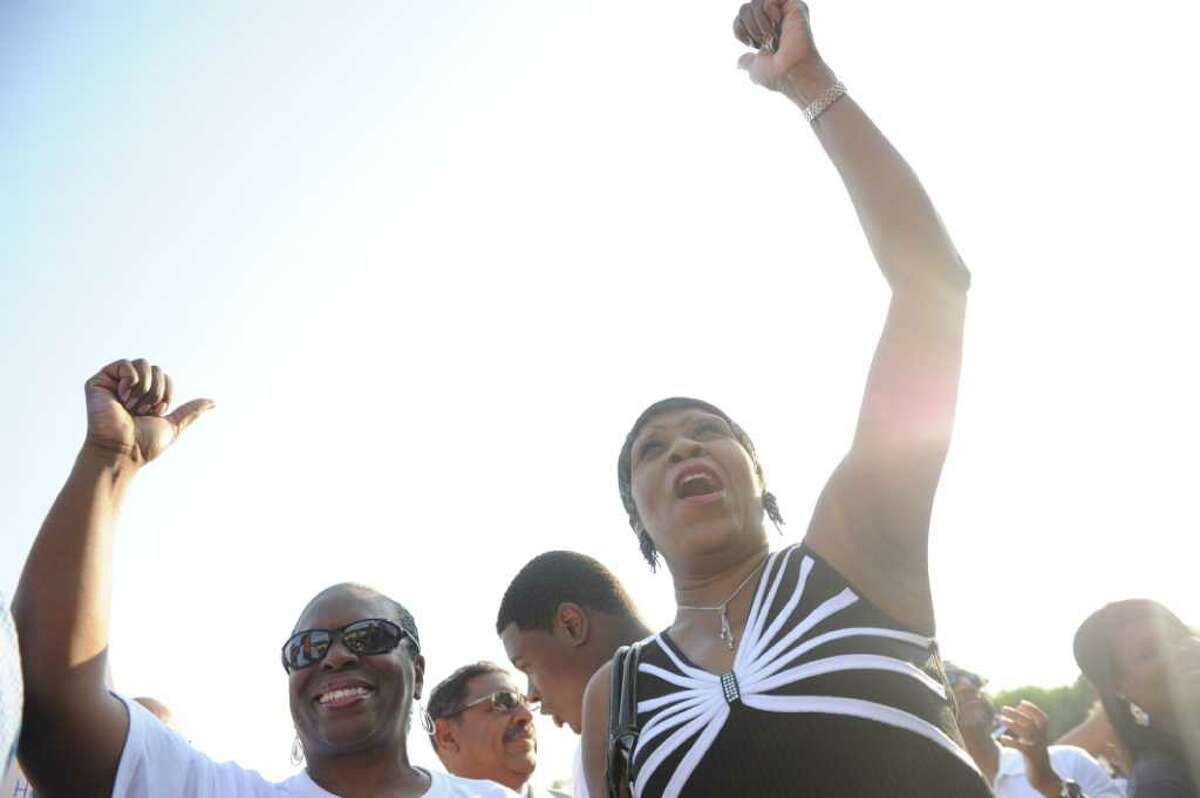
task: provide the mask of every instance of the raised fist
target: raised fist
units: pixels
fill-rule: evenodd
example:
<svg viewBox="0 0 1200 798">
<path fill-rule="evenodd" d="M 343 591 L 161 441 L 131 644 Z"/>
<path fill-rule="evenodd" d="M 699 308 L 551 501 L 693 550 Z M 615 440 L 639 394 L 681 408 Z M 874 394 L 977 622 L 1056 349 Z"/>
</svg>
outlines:
<svg viewBox="0 0 1200 798">
<path fill-rule="evenodd" d="M 801 72 L 821 72 L 826 71 L 815 45 L 810 26 L 808 5 L 800 0 L 755 0 L 742 5 L 734 22 L 734 32 L 739 41 L 759 52 L 745 54 L 739 58 L 739 67 L 747 70 L 754 82 L 773 90 L 785 90 L 789 78 Z"/>
<path fill-rule="evenodd" d="M 152 366 L 145 359 L 116 361 L 107 365 L 85 383 L 85 395 L 87 414 L 87 444 L 112 451 L 139 465 L 149 462 L 165 451 L 192 422 L 215 405 L 208 399 L 193 400 L 167 413 L 173 398 L 173 383 L 170 377 L 157 366 Z"/>
</svg>

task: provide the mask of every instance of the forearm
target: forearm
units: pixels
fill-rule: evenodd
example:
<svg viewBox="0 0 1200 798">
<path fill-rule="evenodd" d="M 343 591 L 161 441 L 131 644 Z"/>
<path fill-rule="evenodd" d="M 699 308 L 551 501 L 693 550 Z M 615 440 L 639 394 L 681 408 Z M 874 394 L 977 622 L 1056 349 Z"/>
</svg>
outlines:
<svg viewBox="0 0 1200 798">
<path fill-rule="evenodd" d="M 1063 781 L 1055 775 L 1038 785 L 1034 785 L 1035 789 L 1046 798 L 1061 798 L 1063 787 Z M 1082 798 L 1088 798 L 1086 795 Z"/>
<path fill-rule="evenodd" d="M 28 556 L 14 601 L 14 615 L 19 631 L 26 684 L 32 696 L 56 693 L 72 680 L 93 679 L 103 687 L 103 656 L 108 646 L 111 588 L 112 529 L 122 498 L 135 469 L 126 457 L 99 447 L 84 445 L 65 484 L 51 508 Z"/>
<path fill-rule="evenodd" d="M 933 286 L 953 288 L 960 292 L 966 289 L 969 277 L 929 197 L 911 168 L 853 99 L 844 95 L 815 120 L 813 129 L 844 182 L 876 260 L 893 290 L 921 289 Z M 803 109 L 837 80 L 822 61 L 792 71 L 783 92 Z"/>
</svg>

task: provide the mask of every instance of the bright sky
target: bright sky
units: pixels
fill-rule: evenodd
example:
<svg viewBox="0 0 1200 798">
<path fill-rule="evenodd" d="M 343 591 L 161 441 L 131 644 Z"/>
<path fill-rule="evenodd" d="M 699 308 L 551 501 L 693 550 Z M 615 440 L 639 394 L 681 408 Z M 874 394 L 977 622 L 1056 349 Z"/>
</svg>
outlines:
<svg viewBox="0 0 1200 798">
<path fill-rule="evenodd" d="M 365 581 L 409 605 L 420 625 L 433 682 L 469 660 L 504 657 L 492 628 L 500 594 L 523 562 L 549 548 L 581 549 L 617 571 L 657 628 L 671 619 L 671 583 L 642 564 L 615 490 L 615 459 L 626 428 L 644 405 L 667 394 L 699 395 L 724 407 L 752 433 L 790 526 L 779 544 L 798 539 L 821 484 L 846 447 L 887 296 L 838 180 L 797 112 L 734 69 L 741 48 L 729 33 L 737 3 L 436 2 L 203 4 L 0 4 L 0 269 L 0 368 L 10 381 L 2 411 L 0 591 L 12 595 L 26 551 L 82 440 L 82 381 L 113 358 L 147 356 L 174 374 L 182 399 L 208 395 L 220 406 L 138 479 L 119 527 L 112 653 L 117 688 L 169 703 L 202 750 L 283 777 L 292 734 L 278 649 L 310 594 L 338 580 Z M 1090 3 L 812 2 L 814 24 L 824 56 L 921 175 L 974 274 L 958 431 L 937 504 L 931 553 L 942 651 L 1003 687 L 1074 679 L 1069 638 L 1084 615 L 1107 600 L 1145 594 L 1200 622 L 1195 580 L 1197 412 L 1196 149 L 1194 7 L 1162 0 L 1111 8 Z M 574 737 L 542 723 L 543 780 L 568 775 Z M 435 760 L 416 732 L 409 744 L 419 763 Z"/>
</svg>

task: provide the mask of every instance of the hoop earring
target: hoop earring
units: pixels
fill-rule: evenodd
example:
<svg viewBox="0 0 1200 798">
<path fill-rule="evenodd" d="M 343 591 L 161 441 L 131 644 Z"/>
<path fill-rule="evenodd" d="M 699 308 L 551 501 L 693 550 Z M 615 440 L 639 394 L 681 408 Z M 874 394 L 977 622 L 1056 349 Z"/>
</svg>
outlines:
<svg viewBox="0 0 1200 798">
<path fill-rule="evenodd" d="M 291 746 L 290 759 L 293 766 L 299 767 L 305 764 L 305 754 L 302 742 L 297 734 L 294 738 Z"/>
<path fill-rule="evenodd" d="M 1135 723 L 1139 726 L 1145 728 L 1150 726 L 1150 716 L 1147 712 L 1134 702 L 1130 701 L 1129 706 L 1130 713 Z"/>
</svg>

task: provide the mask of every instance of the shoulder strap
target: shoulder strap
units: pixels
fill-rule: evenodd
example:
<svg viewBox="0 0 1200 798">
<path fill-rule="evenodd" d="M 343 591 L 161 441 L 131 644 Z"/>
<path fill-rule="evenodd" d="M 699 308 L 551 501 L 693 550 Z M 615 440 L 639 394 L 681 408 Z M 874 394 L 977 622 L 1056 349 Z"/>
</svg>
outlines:
<svg viewBox="0 0 1200 798">
<path fill-rule="evenodd" d="M 607 782 L 609 798 L 620 798 L 631 793 L 631 785 L 634 777 L 633 756 L 639 732 L 637 724 L 637 675 L 640 656 L 640 643 L 618 648 L 613 660 L 609 721 Z M 630 791 L 625 793 L 622 788 Z"/>
</svg>

